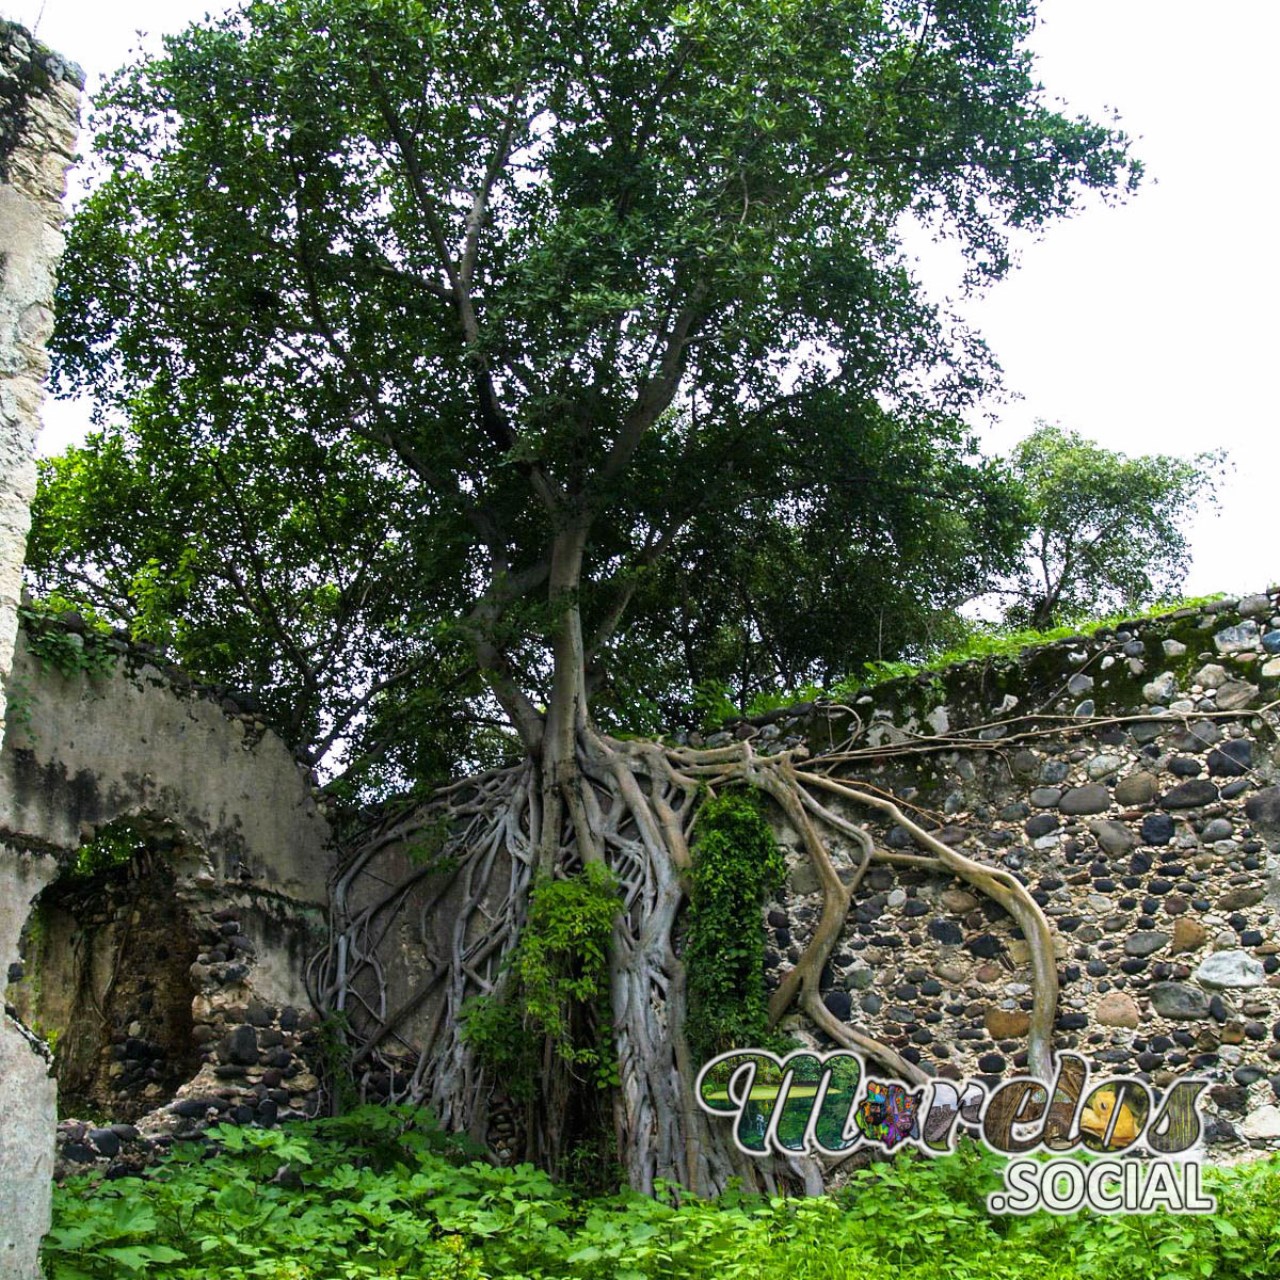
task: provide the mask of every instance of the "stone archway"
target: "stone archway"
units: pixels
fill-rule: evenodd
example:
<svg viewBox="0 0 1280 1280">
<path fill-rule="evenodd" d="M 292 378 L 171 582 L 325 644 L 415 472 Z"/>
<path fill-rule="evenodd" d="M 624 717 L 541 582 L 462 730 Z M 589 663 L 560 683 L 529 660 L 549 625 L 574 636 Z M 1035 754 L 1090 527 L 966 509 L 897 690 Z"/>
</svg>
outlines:
<svg viewBox="0 0 1280 1280">
<path fill-rule="evenodd" d="M 22 1021 L 48 1043 L 53 1051 L 61 1117 L 95 1116 L 130 1123 L 169 1099 L 199 1070 L 201 1059 L 191 1007 L 198 990 L 190 974 L 202 950 L 201 929 L 179 895 L 178 878 L 170 856 L 177 843 L 172 832 L 124 822 L 111 825 L 80 850 L 73 866 L 39 895 L 21 935 L 21 963 L 11 968 L 6 998 Z"/>
</svg>

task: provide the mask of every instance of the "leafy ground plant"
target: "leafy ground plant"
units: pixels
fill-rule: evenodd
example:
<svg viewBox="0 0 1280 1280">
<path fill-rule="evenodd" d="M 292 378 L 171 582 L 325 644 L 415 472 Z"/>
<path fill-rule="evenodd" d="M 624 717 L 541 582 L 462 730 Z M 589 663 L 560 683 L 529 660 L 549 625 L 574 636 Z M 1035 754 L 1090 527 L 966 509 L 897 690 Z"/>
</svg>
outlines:
<svg viewBox="0 0 1280 1280">
<path fill-rule="evenodd" d="M 704 1201 L 661 1183 L 653 1199 L 630 1192 L 605 1197 L 577 1198 L 528 1164 L 504 1169 L 471 1160 L 419 1110 L 367 1108 L 341 1117 L 267 1131 L 226 1127 L 211 1131 L 208 1144 L 184 1143 L 148 1175 L 95 1184 L 82 1178 L 58 1187 L 43 1261 L 52 1280 L 144 1276 L 151 1280 L 334 1280 L 394 1276 L 431 1280 L 551 1280 L 699 1280 L 930 1280 L 940 1274 L 977 1280 L 1267 1280 L 1280 1270 L 1280 1158 L 1206 1172 L 1206 1187 L 1219 1197 L 1219 1213 L 1213 1217 L 987 1216 L 984 1195 L 998 1185 L 1000 1161 L 972 1144 L 947 1159 L 900 1159 L 856 1172 L 838 1193 L 806 1200 L 729 1193 Z"/>
</svg>

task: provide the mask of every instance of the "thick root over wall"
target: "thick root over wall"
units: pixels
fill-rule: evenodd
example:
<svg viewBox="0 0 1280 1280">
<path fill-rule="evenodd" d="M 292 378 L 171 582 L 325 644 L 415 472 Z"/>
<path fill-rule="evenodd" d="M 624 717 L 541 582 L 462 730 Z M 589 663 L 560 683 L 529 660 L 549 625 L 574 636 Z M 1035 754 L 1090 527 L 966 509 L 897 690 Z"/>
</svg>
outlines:
<svg viewBox="0 0 1280 1280">
<path fill-rule="evenodd" d="M 658 1178 L 710 1195 L 738 1176 L 747 1187 L 822 1189 L 822 1168 L 811 1158 L 764 1161 L 747 1158 L 695 1103 L 693 1087 L 701 1063 L 692 1060 L 685 1036 L 686 974 L 677 951 L 677 927 L 688 890 L 691 840 L 703 800 L 728 786 L 750 786 L 773 800 L 801 841 L 822 888 L 823 906 L 809 944 L 769 1000 L 771 1026 L 798 1006 L 824 1035 L 913 1084 L 928 1079 L 920 1069 L 865 1032 L 834 1017 L 820 998 L 819 977 L 846 924 L 856 887 L 873 863 L 950 873 L 999 904 L 1020 926 L 1030 946 L 1034 1000 L 1028 1039 L 1028 1069 L 1044 1080 L 1052 1076 L 1051 1038 L 1058 993 L 1052 933 L 1043 912 L 1014 875 L 961 854 L 936 838 L 892 799 L 848 776 L 850 767 L 888 753 L 865 748 L 810 760 L 802 747 L 761 757 L 746 740 L 713 751 L 616 740 L 588 728 L 577 731 L 575 767 L 552 779 L 533 762 L 454 783 L 427 806 L 386 820 L 364 838 L 333 883 L 330 945 L 311 963 L 310 980 L 318 1006 L 345 1014 L 356 1080 L 390 1072 L 393 1099 L 426 1103 L 445 1127 L 485 1141 L 496 1087 L 461 1032 L 464 1001 L 493 993 L 505 982 L 503 963 L 521 937 L 536 873 L 567 876 L 593 861 L 605 862 L 622 886 L 610 953 L 610 998 L 620 1086 L 612 1090 L 617 1152 L 631 1187 L 649 1192 Z M 548 1050 L 538 1104 L 528 1110 L 525 1156 L 555 1169 L 564 1155 L 563 1106 L 576 1084 Z M 409 998 L 391 1007 L 384 940 L 411 907 L 426 972 Z M 436 857 L 374 898 L 354 888 L 385 849 L 422 841 L 433 832 L 446 832 Z M 899 824 L 914 837 L 920 853 L 884 851 L 854 816 L 860 813 Z M 419 1018 L 411 1040 L 404 1028 L 424 1004 L 433 1010 L 424 1032 Z"/>
</svg>

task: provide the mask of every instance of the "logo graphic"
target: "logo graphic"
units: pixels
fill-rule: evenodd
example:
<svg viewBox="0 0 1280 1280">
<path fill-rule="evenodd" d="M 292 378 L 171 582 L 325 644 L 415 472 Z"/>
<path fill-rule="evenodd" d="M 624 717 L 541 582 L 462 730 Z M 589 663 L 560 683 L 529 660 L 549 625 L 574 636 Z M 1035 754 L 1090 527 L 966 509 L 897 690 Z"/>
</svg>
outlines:
<svg viewBox="0 0 1280 1280">
<path fill-rule="evenodd" d="M 1004 1190 L 987 1197 L 991 1213 L 1072 1212 L 1087 1206 L 1099 1212 L 1214 1212 L 1217 1202 L 1200 1191 L 1201 1118 L 1195 1104 L 1209 1081 L 1184 1076 L 1158 1096 L 1141 1080 L 1121 1076 L 1092 1081 L 1084 1058 L 1066 1052 L 1058 1057 L 1052 1084 L 1026 1077 L 1011 1078 L 990 1091 L 981 1081 L 934 1080 L 917 1090 L 868 1076 L 863 1057 L 846 1049 L 824 1054 L 798 1050 L 783 1059 L 757 1048 L 723 1054 L 702 1067 L 695 1087 L 699 1106 L 712 1115 L 732 1119 L 734 1143 L 747 1155 L 798 1154 L 842 1156 L 863 1145 L 888 1152 L 910 1143 L 927 1156 L 953 1152 L 958 1129 L 967 1127 L 997 1154 L 1021 1158 L 1040 1151 L 1057 1158 L 1074 1151 L 1102 1159 L 1011 1159 L 1004 1169 Z"/>
<path fill-rule="evenodd" d="M 915 1118 L 923 1092 L 910 1093 L 899 1084 L 868 1080 L 866 1084 L 866 1097 L 857 1107 L 854 1113 L 855 1124 L 864 1137 L 890 1150 L 904 1139 L 918 1135 Z"/>
</svg>

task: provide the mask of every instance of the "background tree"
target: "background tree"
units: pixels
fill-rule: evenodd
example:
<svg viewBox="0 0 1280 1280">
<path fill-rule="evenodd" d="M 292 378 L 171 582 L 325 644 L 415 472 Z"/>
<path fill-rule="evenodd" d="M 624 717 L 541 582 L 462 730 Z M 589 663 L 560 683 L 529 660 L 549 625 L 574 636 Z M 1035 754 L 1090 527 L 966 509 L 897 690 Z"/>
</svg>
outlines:
<svg viewBox="0 0 1280 1280">
<path fill-rule="evenodd" d="M 178 509 L 220 531 L 206 550 L 196 519 L 138 519 L 159 544 L 189 546 L 183 600 L 219 599 L 207 617 L 249 617 L 276 604 L 262 661 L 301 694 L 316 660 L 320 733 L 380 680 L 401 726 L 414 714 L 411 692 L 437 654 L 452 680 L 472 664 L 518 747 L 516 762 L 439 798 L 447 851 L 474 889 L 435 973 L 447 1003 L 415 1076 L 447 1125 L 480 1128 L 488 1086 L 459 1018 L 468 995 L 501 991 L 500 963 L 517 947 L 535 880 L 605 863 L 622 889 L 608 972 L 619 1153 L 634 1186 L 661 1176 L 715 1188 L 742 1163 L 692 1106 L 683 971 L 672 937 L 686 893 L 690 830 L 706 788 L 748 784 L 769 793 L 798 827 L 830 898 L 812 942 L 769 1006 L 774 1023 L 797 1001 L 833 1036 L 910 1075 L 910 1064 L 824 1013 L 816 984 L 852 894 L 819 839 L 822 780 L 798 770 L 794 752 L 761 759 L 743 746 L 705 754 L 610 735 L 594 715 L 599 693 L 644 666 L 620 625 L 680 545 L 690 583 L 700 562 L 732 565 L 742 523 L 781 565 L 841 572 L 892 529 L 910 555 L 908 487 L 885 479 L 896 459 L 917 457 L 932 492 L 962 482 L 939 516 L 963 551 L 993 510 L 989 487 L 944 461 L 958 416 L 995 378 L 983 347 L 924 302 L 898 250 L 901 219 L 919 215 L 960 239 L 978 281 L 1008 270 L 1007 229 L 1038 227 L 1071 209 L 1085 189 L 1116 195 L 1138 180 L 1123 134 L 1047 107 L 1024 46 L 1035 16 L 1027 1 L 654 3 L 650 0 L 486 0 L 439 13 L 415 0 L 287 0 L 258 4 L 167 41 L 165 54 L 117 76 L 99 106 L 97 148 L 104 172 L 71 227 L 56 347 L 63 384 L 93 392 L 125 443 L 111 462 L 152 481 L 149 459 L 163 459 Z M 940 847 L 937 857 L 1016 914 L 1037 960 L 1031 1065 L 1045 1073 L 1056 983 L 1047 923 L 1018 881 Z M 390 1031 L 362 945 L 368 919 L 343 915 L 358 854 L 334 890 L 344 964 L 320 970 L 318 996 L 368 1011 L 356 1057 L 367 1057 Z M 532 1153 L 554 1164 L 566 1144 L 563 1109 L 549 1102 L 538 1119 Z M 565 1099 L 572 1060 L 550 1047 L 543 1098 Z M 325 531 L 355 539 L 351 563 L 321 554 Z M 197 504 L 183 501 L 183 457 L 208 489 Z M 826 555 L 823 513 L 854 522 L 829 533 L 853 546 Z M 325 636 L 351 619 L 357 642 L 344 650 Z M 480 910 L 487 876 L 504 876 L 494 907 Z M 860 526 L 869 484 L 882 516 Z M 103 538 L 129 541 L 124 511 Z M 364 512 L 376 507 L 385 532 L 370 534 Z"/>
<path fill-rule="evenodd" d="M 1189 548 L 1182 528 L 1202 503 L 1215 504 L 1214 482 L 1226 463 L 1224 451 L 1206 452 L 1187 459 L 1160 454 L 1129 458 L 1055 425 L 1043 423 L 1013 451 L 1010 467 L 1025 493 L 1031 532 L 1024 549 L 1025 565 L 1008 591 L 1015 599 L 1006 612 L 1011 623 L 1043 629 L 1069 619 L 1147 605 L 1174 592 L 1187 575 Z"/>
</svg>

